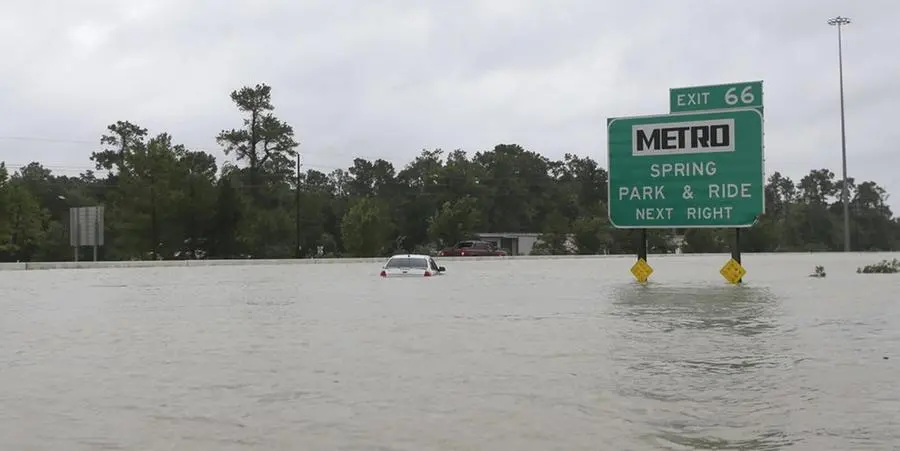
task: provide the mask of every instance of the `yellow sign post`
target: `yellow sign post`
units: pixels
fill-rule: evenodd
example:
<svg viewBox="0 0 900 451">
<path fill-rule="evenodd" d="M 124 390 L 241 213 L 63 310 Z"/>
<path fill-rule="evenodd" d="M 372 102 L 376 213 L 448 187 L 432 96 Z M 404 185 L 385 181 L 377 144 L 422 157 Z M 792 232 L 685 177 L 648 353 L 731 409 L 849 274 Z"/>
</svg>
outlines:
<svg viewBox="0 0 900 451">
<path fill-rule="evenodd" d="M 631 272 L 637 280 L 637 281 L 642 283 L 646 282 L 649 278 L 653 271 L 652 267 L 641 257 L 631 268 Z"/>
<path fill-rule="evenodd" d="M 742 279 L 747 273 L 746 269 L 738 262 L 733 258 L 727 261 L 720 270 L 720 273 L 729 283 L 736 284 L 740 283 Z"/>
</svg>

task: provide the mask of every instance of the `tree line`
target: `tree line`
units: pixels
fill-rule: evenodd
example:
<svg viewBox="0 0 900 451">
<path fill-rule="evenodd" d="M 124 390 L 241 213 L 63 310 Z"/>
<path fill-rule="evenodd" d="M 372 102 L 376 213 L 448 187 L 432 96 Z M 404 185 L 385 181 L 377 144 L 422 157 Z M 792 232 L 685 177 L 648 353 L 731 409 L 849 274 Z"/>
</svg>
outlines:
<svg viewBox="0 0 900 451">
<path fill-rule="evenodd" d="M 541 234 L 535 254 L 578 254 L 635 253 L 639 232 L 612 228 L 607 219 L 607 171 L 590 157 L 568 154 L 556 161 L 514 144 L 499 144 L 491 150 L 477 152 L 426 150 L 400 169 L 387 160 L 356 158 L 350 167 L 326 173 L 312 169 L 298 171 L 298 144 L 293 127 L 275 115 L 270 86 L 259 84 L 232 91 L 231 98 L 242 119 L 238 127 L 222 130 L 216 140 L 227 155 L 233 155 L 238 164 L 218 165 L 213 155 L 181 146 L 166 132 L 152 135 L 147 129 L 126 120 L 111 124 L 100 140 L 101 148 L 89 157 L 96 168 L 75 177 L 56 175 L 36 161 L 12 173 L 0 162 L 0 261 L 54 261 L 70 259 L 68 212 L 70 207 L 105 205 L 105 244 L 99 251 L 103 260 L 211 258 L 280 258 L 324 256 L 381 256 L 400 250 L 428 253 L 481 232 L 524 232 Z M 742 233 L 742 251 L 837 251 L 843 248 L 842 210 L 839 197 L 842 185 L 831 170 L 815 168 L 797 182 L 776 171 L 766 183 L 766 213 L 756 226 Z M 900 246 L 900 224 L 886 204 L 888 194 L 876 182 L 849 180 L 852 249 L 862 251 L 895 250 Z M 709 229 L 653 230 L 648 234 L 650 252 L 673 252 L 681 236 L 683 252 L 725 252 L 730 248 L 733 231 Z"/>
</svg>

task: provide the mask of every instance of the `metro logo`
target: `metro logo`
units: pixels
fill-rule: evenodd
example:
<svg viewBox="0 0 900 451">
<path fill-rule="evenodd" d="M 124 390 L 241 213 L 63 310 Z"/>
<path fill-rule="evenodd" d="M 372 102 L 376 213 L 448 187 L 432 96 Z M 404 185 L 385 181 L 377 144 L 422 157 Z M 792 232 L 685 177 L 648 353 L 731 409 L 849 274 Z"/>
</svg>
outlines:
<svg viewBox="0 0 900 451">
<path fill-rule="evenodd" d="M 642 156 L 705 153 L 718 152 L 733 152 L 735 139 L 734 132 L 734 119 L 723 119 L 677 123 L 645 124 L 632 125 L 632 156 Z"/>
</svg>

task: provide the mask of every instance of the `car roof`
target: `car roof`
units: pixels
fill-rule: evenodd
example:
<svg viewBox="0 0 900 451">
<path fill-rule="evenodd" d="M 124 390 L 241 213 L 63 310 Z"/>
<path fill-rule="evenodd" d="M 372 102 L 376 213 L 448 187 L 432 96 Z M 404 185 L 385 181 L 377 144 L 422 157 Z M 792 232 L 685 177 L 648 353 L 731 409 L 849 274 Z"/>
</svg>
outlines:
<svg viewBox="0 0 900 451">
<path fill-rule="evenodd" d="M 397 258 L 410 258 L 427 259 L 432 258 L 431 256 L 420 254 L 396 254 L 392 256 L 391 255 L 390 259 Z"/>
</svg>

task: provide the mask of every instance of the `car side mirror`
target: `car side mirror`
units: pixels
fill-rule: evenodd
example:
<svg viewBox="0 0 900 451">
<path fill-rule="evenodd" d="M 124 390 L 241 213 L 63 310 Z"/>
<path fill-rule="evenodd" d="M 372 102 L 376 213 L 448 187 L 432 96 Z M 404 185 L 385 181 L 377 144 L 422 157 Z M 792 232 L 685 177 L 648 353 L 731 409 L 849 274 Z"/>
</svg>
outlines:
<svg viewBox="0 0 900 451">
<path fill-rule="evenodd" d="M 441 272 L 445 272 L 446 270 L 446 268 L 442 266 L 440 266 L 439 268 L 438 266 L 438 271 Z"/>
</svg>

